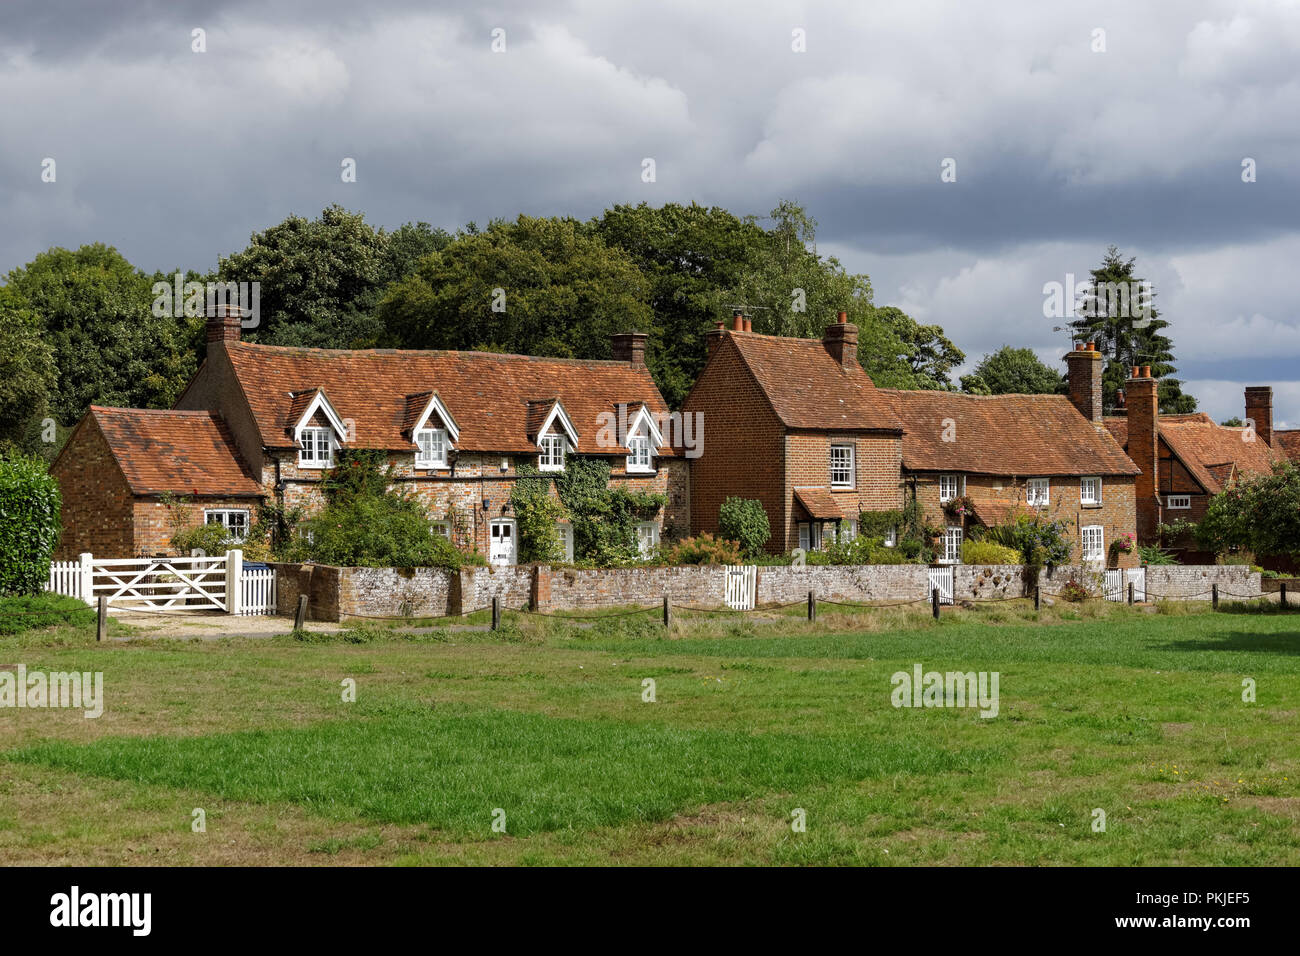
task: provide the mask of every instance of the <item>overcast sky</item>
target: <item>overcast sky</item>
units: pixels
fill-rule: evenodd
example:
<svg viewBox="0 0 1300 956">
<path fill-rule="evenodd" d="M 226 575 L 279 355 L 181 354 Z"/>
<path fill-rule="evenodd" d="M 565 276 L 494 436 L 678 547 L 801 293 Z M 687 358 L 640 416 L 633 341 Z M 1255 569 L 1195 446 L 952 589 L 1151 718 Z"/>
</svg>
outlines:
<svg viewBox="0 0 1300 956">
<path fill-rule="evenodd" d="M 1040 0 L 774 3 L 713 1 L 445 3 L 381 0 L 81 1 L 3 0 L 0 14 L 0 274 L 48 248 L 103 240 L 142 268 L 208 267 L 290 213 L 313 216 L 332 201 L 362 212 L 377 226 L 422 220 L 448 228 L 520 214 L 592 216 L 612 203 L 690 201 L 764 215 L 783 197 L 802 202 L 819 222 L 818 247 L 872 278 L 877 303 L 898 305 L 920 320 L 940 323 L 973 360 L 1007 342 L 1058 360 L 1068 341 L 1043 314 L 1043 283 L 1085 274 L 1115 242 L 1154 284 L 1188 387 L 1216 419 L 1241 414 L 1244 384 L 1273 384 L 1276 419 L 1300 427 L 1300 307 L 1291 285 L 1300 256 L 1300 2 L 1044 2 Z M 340 182 L 344 157 L 357 160 L 357 182 Z M 57 161 L 55 183 L 40 179 L 46 157 Z M 956 182 L 941 182 L 941 162 L 956 162 Z M 192 52 L 194 29 L 205 30 L 206 53 Z M 642 181 L 643 159 L 655 159 L 655 182 Z M 1255 163 L 1256 182 L 1242 182 L 1246 158 Z M 492 52 L 496 29 L 504 30 L 505 52 Z"/>
</svg>

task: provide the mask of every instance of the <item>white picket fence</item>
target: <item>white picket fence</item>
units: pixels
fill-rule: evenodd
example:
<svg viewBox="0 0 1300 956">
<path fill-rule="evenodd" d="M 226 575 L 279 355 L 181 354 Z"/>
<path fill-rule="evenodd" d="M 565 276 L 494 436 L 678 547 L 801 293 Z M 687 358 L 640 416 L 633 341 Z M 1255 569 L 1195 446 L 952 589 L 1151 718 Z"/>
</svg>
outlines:
<svg viewBox="0 0 1300 956">
<path fill-rule="evenodd" d="M 276 575 L 274 568 L 252 569 L 245 568 L 241 574 L 242 594 L 238 612 L 242 615 L 273 615 L 277 613 Z"/>
<path fill-rule="evenodd" d="M 85 553 L 76 561 L 52 562 L 46 590 L 80 599 L 93 606 L 102 595 L 113 609 L 147 612 L 217 610 L 240 615 L 275 614 L 277 610 L 275 571 L 270 568 L 244 568 L 241 551 L 235 550 L 223 555 L 153 558 L 104 559 Z"/>
<path fill-rule="evenodd" d="M 757 576 L 757 566 L 725 566 L 725 604 L 730 608 L 742 610 L 751 610 L 755 608 Z"/>
</svg>

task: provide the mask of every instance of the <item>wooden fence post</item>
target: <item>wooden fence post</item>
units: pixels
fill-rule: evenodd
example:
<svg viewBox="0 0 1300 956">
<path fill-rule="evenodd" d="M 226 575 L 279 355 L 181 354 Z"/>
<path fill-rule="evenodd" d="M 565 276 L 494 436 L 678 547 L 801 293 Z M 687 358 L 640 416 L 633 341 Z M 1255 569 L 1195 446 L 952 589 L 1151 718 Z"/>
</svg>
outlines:
<svg viewBox="0 0 1300 956">
<path fill-rule="evenodd" d="M 940 593 L 939 588 L 935 587 L 931 589 L 932 613 L 935 620 L 940 620 Z"/>
<path fill-rule="evenodd" d="M 108 600 L 106 596 L 100 595 L 97 600 L 97 607 L 98 611 L 97 624 L 96 641 L 101 642 L 106 639 L 107 627 L 107 616 Z"/>
<path fill-rule="evenodd" d="M 81 553 L 79 557 L 80 565 L 80 581 L 77 596 L 90 606 L 94 606 L 95 602 L 93 591 L 93 555 L 89 553 Z"/>
<path fill-rule="evenodd" d="M 299 597 L 294 622 L 294 630 L 298 631 L 302 629 L 306 620 L 308 604 L 308 595 L 300 593 Z"/>
<path fill-rule="evenodd" d="M 1127 602 L 1131 607 L 1135 602 L 1135 586 L 1134 582 L 1130 580 L 1127 586 Z"/>
<path fill-rule="evenodd" d="M 1213 583 L 1211 588 L 1212 604 L 1212 609 L 1217 611 L 1219 604 L 1218 583 Z"/>
<path fill-rule="evenodd" d="M 807 613 L 809 622 L 815 622 L 817 617 L 816 597 L 814 591 L 810 590 L 808 593 Z"/>
<path fill-rule="evenodd" d="M 226 595 L 227 613 L 231 615 L 241 614 L 243 565 L 243 550 L 235 549 L 227 552 L 225 556 L 226 564 Z"/>
<path fill-rule="evenodd" d="M 495 631 L 499 629 L 500 619 L 499 596 L 493 595 L 491 602 L 491 630 Z"/>
<path fill-rule="evenodd" d="M 1284 608 L 1288 607 L 1287 598 L 1287 584 L 1284 582 L 1279 582 L 1280 586 L 1280 606 Z"/>
<path fill-rule="evenodd" d="M 668 628 L 671 624 L 671 607 L 668 595 L 664 594 L 662 601 L 662 607 L 663 627 Z"/>
<path fill-rule="evenodd" d="M 1041 608 L 1041 592 L 1040 587 L 1036 585 L 1034 588 L 1034 593 L 1033 597 L 1034 603 L 1034 608 L 1037 613 Z"/>
</svg>

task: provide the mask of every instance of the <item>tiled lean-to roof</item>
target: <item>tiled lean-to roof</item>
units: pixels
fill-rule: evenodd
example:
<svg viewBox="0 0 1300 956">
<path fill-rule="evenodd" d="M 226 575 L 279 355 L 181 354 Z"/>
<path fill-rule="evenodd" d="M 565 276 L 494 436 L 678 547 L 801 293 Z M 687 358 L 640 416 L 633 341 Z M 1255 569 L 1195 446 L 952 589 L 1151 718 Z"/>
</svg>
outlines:
<svg viewBox="0 0 1300 956">
<path fill-rule="evenodd" d="M 243 342 L 226 344 L 226 352 L 267 447 L 293 447 L 291 428 L 306 406 L 302 398 L 308 389 L 322 389 L 341 418 L 352 423 L 347 447 L 393 450 L 410 448 L 411 436 L 403 434 L 429 394 L 435 391 L 461 429 L 455 446 L 463 451 L 535 453 L 537 436 L 530 434 L 540 413 L 558 399 L 578 432 L 578 452 L 586 454 L 620 454 L 626 451 L 597 445 L 602 413 L 617 414 L 617 405 L 643 403 L 655 414 L 667 414 L 667 407 L 647 369 L 616 361 L 558 359 L 482 352 L 371 350 L 331 350 L 266 346 Z M 664 446 L 657 453 L 670 456 L 673 450 Z"/>
<path fill-rule="evenodd" d="M 229 429 L 216 413 L 207 411 L 153 410 L 114 408 L 91 406 L 89 412 L 104 436 L 132 491 L 139 495 L 170 493 L 180 495 L 211 496 L 256 496 L 263 493 L 249 468 L 239 456 Z"/>
</svg>

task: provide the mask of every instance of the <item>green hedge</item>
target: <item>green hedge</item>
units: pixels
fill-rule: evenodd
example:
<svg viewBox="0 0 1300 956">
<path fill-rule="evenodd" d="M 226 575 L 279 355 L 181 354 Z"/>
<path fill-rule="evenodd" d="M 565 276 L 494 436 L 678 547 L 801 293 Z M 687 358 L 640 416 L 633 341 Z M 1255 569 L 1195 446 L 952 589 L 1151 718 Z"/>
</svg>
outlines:
<svg viewBox="0 0 1300 956">
<path fill-rule="evenodd" d="M 57 482 L 48 472 L 46 464 L 35 459 L 15 457 L 0 460 L 0 594 L 12 595 L 39 593 L 48 581 L 50 562 L 61 531 L 61 496 Z"/>
<path fill-rule="evenodd" d="M 769 518 L 760 500 L 729 497 L 720 506 L 718 526 L 720 538 L 738 543 L 743 554 L 747 557 L 754 557 L 761 554 L 771 535 Z"/>
</svg>

